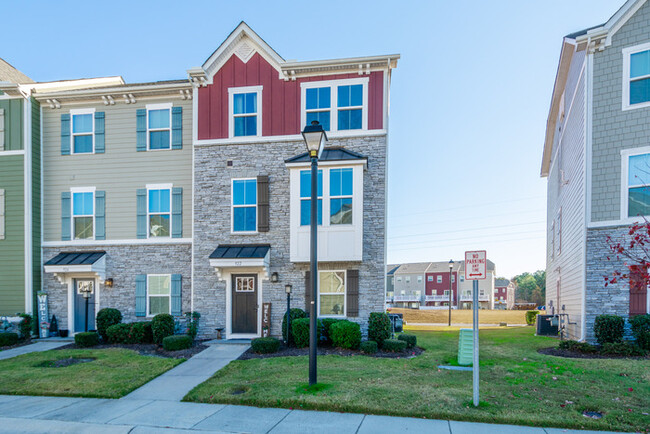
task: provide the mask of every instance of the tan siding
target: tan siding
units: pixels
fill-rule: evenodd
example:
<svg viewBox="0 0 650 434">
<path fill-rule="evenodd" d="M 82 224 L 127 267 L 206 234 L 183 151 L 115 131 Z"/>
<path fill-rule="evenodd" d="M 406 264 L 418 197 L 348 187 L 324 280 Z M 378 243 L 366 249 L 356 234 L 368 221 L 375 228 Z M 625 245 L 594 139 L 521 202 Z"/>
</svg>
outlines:
<svg viewBox="0 0 650 434">
<path fill-rule="evenodd" d="M 177 98 L 149 100 L 130 105 L 119 102 L 112 106 L 97 105 L 77 106 L 73 108 L 94 108 L 105 113 L 105 153 L 88 155 L 60 155 L 60 115 L 69 112 L 69 105 L 57 110 L 43 107 L 44 187 L 44 241 L 57 241 L 61 240 L 61 211 L 60 196 L 62 191 L 69 191 L 70 187 L 95 187 L 106 192 L 106 240 L 136 239 L 136 190 L 152 183 L 172 183 L 176 187 L 183 187 L 183 237 L 191 238 L 192 144 L 192 100 L 186 101 Z M 136 110 L 150 104 L 171 102 L 176 106 L 183 106 L 183 149 L 136 152 Z"/>
</svg>

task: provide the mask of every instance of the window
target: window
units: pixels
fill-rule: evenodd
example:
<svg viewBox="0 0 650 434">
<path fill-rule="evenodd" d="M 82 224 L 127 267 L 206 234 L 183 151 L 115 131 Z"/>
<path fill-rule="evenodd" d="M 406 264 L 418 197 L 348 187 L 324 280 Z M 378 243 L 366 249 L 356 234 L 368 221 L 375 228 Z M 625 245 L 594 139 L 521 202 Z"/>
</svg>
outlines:
<svg viewBox="0 0 650 434">
<path fill-rule="evenodd" d="M 455 283 L 456 280 L 455 275 L 452 274 L 451 280 L 453 284 L 454 283 Z"/>
<path fill-rule="evenodd" d="M 319 316 L 345 316 L 346 281 L 346 275 L 345 271 L 321 271 L 319 274 Z"/>
<path fill-rule="evenodd" d="M 148 149 L 152 150 L 171 149 L 171 111 L 172 103 L 164 104 L 147 105 L 147 131 Z"/>
<path fill-rule="evenodd" d="M 397 277 L 397 282 L 401 282 L 402 280 L 402 278 L 401 277 Z"/>
<path fill-rule="evenodd" d="M 261 108 L 262 86 L 249 86 L 251 87 L 229 88 L 229 137 L 261 136 Z"/>
<path fill-rule="evenodd" d="M 300 172 L 300 221 L 301 226 L 306 226 L 310 225 L 311 205 L 311 170 L 304 170 Z M 317 195 L 318 197 L 317 224 L 322 226 L 322 207 L 323 185 L 323 170 L 318 170 L 318 178 Z"/>
<path fill-rule="evenodd" d="M 437 275 L 437 283 L 442 283 L 442 277 L 441 275 Z"/>
<path fill-rule="evenodd" d="M 432 282 L 433 280 L 433 276 L 427 276 L 427 280 L 428 282 Z"/>
<path fill-rule="evenodd" d="M 171 217 L 171 207 L 170 205 L 171 187 L 167 188 L 156 188 L 152 187 L 148 189 L 148 214 L 147 218 L 148 224 L 148 231 L 149 237 L 170 237 Z"/>
<path fill-rule="evenodd" d="M 4 109 L 0 108 L 0 151 L 4 151 L 5 149 L 5 118 Z"/>
<path fill-rule="evenodd" d="M 84 189 L 82 190 L 73 190 L 72 195 L 73 239 L 94 239 L 94 189 Z"/>
<path fill-rule="evenodd" d="M 460 280 L 460 282 L 464 282 L 464 277 L 461 273 Z"/>
<path fill-rule="evenodd" d="M 84 109 L 82 110 L 71 110 L 70 113 L 72 125 L 72 133 L 71 137 L 72 143 L 72 154 L 79 154 L 94 153 L 94 109 Z"/>
<path fill-rule="evenodd" d="M 352 168 L 345 168 L 341 169 L 330 169 L 330 225 L 343 224 L 352 224 L 352 210 L 353 188 L 353 172 Z"/>
<path fill-rule="evenodd" d="M 627 204 L 627 213 L 622 217 L 632 217 L 650 215 L 650 153 L 643 154 L 623 155 L 624 163 L 628 164 L 627 170 L 626 191 L 624 194 Z"/>
<path fill-rule="evenodd" d="M 167 274 L 168 275 L 148 275 L 147 290 L 147 316 L 154 316 L 161 313 L 171 314 L 171 275 Z"/>
<path fill-rule="evenodd" d="M 307 82 L 301 83 L 302 97 L 302 111 L 301 120 L 303 125 L 309 125 L 315 120 L 319 122 L 326 131 L 342 131 L 367 129 L 367 97 L 368 77 L 363 78 L 327 81 Z"/>
<path fill-rule="evenodd" d="M 232 182 L 232 232 L 257 232 L 257 179 L 234 179 Z"/>
<path fill-rule="evenodd" d="M 645 107 L 650 105 L 650 44 L 643 44 L 638 46 L 627 48 L 623 50 L 624 61 L 623 72 L 623 109 L 628 109 L 640 107 Z"/>
<path fill-rule="evenodd" d="M 406 283 L 410 283 L 411 279 L 410 280 L 410 276 L 406 276 L 405 279 L 405 281 Z"/>
<path fill-rule="evenodd" d="M 417 281 L 418 283 L 422 283 L 423 279 L 422 276 L 417 276 Z"/>
<path fill-rule="evenodd" d="M 451 291 L 448 290 L 444 290 L 444 294 L 445 296 L 449 296 L 449 292 Z"/>
</svg>

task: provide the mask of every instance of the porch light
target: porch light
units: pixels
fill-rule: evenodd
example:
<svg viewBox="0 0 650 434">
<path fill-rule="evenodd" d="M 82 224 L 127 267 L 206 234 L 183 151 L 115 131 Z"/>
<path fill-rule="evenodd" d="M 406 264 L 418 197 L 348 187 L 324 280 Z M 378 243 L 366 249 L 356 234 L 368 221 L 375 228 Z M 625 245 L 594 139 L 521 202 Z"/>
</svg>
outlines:
<svg viewBox="0 0 650 434">
<path fill-rule="evenodd" d="M 285 290 L 286 294 L 291 294 L 292 290 L 292 285 L 290 284 L 286 284 L 285 286 Z"/>
<path fill-rule="evenodd" d="M 277 272 L 273 272 L 270 277 L 270 281 L 273 283 L 277 283 L 279 281 L 279 277 Z"/>
<path fill-rule="evenodd" d="M 318 121 L 314 120 L 310 125 L 306 126 L 302 132 L 309 156 L 313 158 L 320 158 L 325 142 L 327 139 L 326 133 Z"/>
<path fill-rule="evenodd" d="M 107 288 L 112 288 L 113 286 L 113 278 L 109 278 L 104 281 L 104 286 Z"/>
</svg>

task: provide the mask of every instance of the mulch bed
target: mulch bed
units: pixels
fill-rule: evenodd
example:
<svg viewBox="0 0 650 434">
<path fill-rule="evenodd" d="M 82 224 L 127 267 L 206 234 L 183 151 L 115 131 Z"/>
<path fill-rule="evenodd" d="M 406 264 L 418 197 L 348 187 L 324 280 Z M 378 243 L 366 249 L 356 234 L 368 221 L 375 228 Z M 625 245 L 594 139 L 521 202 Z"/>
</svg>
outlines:
<svg viewBox="0 0 650 434">
<path fill-rule="evenodd" d="M 318 347 L 317 352 L 319 356 L 324 355 L 353 356 L 360 356 L 382 358 L 412 358 L 418 356 L 424 352 L 424 349 L 417 347 L 405 350 L 403 353 L 387 352 L 381 350 L 374 354 L 365 354 L 358 350 L 353 350 L 330 347 Z M 237 360 L 261 359 L 276 357 L 303 356 L 309 355 L 309 347 L 301 348 L 287 347 L 283 344 L 277 353 L 261 354 L 256 353 L 250 348 L 240 356 Z"/>
<path fill-rule="evenodd" d="M 191 348 L 177 351 L 167 351 L 163 349 L 163 347 L 156 344 L 101 344 L 90 348 L 84 347 L 80 347 L 73 343 L 60 347 L 56 348 L 56 350 L 76 349 L 99 349 L 122 348 L 136 351 L 141 355 L 168 358 L 183 358 L 188 359 L 209 347 L 203 344 L 204 341 L 195 341 L 194 345 Z"/>
<path fill-rule="evenodd" d="M 17 344 L 9 346 L 0 346 L 0 351 L 3 351 L 19 347 L 31 344 L 33 342 L 30 340 L 22 340 L 24 341 L 19 341 Z"/>
<path fill-rule="evenodd" d="M 638 360 L 645 359 L 650 359 L 650 356 L 628 356 L 606 355 L 601 354 L 597 353 L 586 353 L 568 350 L 560 349 L 556 347 L 551 347 L 547 348 L 542 348 L 537 351 L 542 354 L 560 357 L 568 358 L 591 359 L 634 359 Z"/>
</svg>

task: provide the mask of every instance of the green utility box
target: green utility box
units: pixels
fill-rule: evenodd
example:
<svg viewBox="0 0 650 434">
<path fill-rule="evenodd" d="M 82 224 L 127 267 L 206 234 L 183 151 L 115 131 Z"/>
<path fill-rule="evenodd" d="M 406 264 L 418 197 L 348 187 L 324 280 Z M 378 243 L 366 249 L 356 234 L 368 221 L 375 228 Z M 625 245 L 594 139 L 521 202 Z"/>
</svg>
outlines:
<svg viewBox="0 0 650 434">
<path fill-rule="evenodd" d="M 459 339 L 458 354 L 458 364 L 463 366 L 467 366 L 473 363 L 473 329 L 460 329 Z"/>
</svg>

